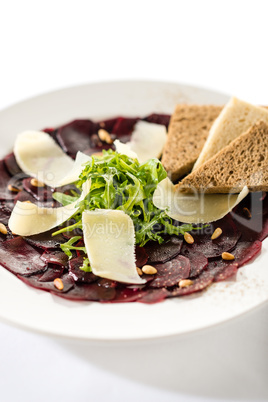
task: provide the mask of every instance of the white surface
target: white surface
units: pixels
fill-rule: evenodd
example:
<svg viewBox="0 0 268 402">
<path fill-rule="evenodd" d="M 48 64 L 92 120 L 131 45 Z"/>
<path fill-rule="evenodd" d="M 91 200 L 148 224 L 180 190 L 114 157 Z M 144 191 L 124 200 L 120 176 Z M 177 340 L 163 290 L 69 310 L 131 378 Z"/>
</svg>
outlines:
<svg viewBox="0 0 268 402">
<path fill-rule="evenodd" d="M 27 97 L 51 90 L 84 82 L 128 78 L 145 78 L 184 82 L 211 88 L 235 95 L 247 101 L 259 104 L 268 104 L 267 55 L 267 2 L 258 0 L 253 3 L 248 1 L 173 1 L 157 2 L 136 0 L 133 4 L 121 1 L 105 2 L 82 1 L 68 2 L 47 0 L 46 2 L 20 1 L 1 2 L 0 9 L 2 17 L 0 27 L 1 45 L 0 107 L 5 107 Z M 166 341 L 148 342 L 140 344 L 95 345 L 51 339 L 0 324 L 0 399 L 7 402 L 28 401 L 98 401 L 181 401 L 234 400 L 268 400 L 267 372 L 267 359 L 268 307 L 267 303 L 259 309 L 225 324 L 194 334 Z M 44 123 L 49 121 L 50 108 L 44 111 Z M 1 142 L 5 143 L 6 131 L 1 129 Z M 35 117 L 30 113 L 24 116 L 26 121 Z M 11 114 L 8 127 L 13 125 Z"/>
</svg>

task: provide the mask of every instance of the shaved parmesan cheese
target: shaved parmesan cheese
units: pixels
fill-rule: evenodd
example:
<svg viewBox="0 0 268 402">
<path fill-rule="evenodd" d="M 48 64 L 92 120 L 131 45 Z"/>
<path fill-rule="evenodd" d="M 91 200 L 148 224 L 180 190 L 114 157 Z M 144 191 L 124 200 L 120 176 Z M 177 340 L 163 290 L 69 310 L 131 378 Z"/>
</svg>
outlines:
<svg viewBox="0 0 268 402">
<path fill-rule="evenodd" d="M 119 154 L 122 154 L 127 156 L 133 159 L 138 159 L 138 157 L 136 153 L 132 151 L 129 145 L 129 143 L 126 144 L 121 142 L 120 140 L 115 140 L 114 143 L 116 150 Z"/>
<path fill-rule="evenodd" d="M 83 169 L 82 164 L 90 160 L 90 157 L 80 152 L 78 152 L 75 162 L 69 157 L 51 137 L 51 136 L 46 133 L 38 131 L 25 131 L 18 135 L 14 147 L 14 152 L 16 160 L 21 169 L 27 174 L 36 178 L 40 181 L 52 187 L 55 187 L 71 183 L 78 180 L 80 174 Z"/>
<path fill-rule="evenodd" d="M 119 140 L 115 140 L 114 143 L 116 147 L 116 151 L 119 153 L 124 154 L 132 158 L 137 158 L 140 163 L 143 163 L 152 158 L 158 158 L 161 156 L 162 152 L 166 139 L 166 127 L 163 125 L 156 124 L 143 121 L 139 121 L 135 126 L 134 130 L 131 137 L 131 141 L 125 144 L 121 143 Z"/>
<path fill-rule="evenodd" d="M 185 223 L 209 223 L 220 219 L 229 213 L 242 199 L 246 197 L 249 192 L 247 187 L 244 187 L 242 191 L 238 194 L 187 194 L 179 192 L 178 190 L 168 178 L 166 178 L 159 183 L 153 195 L 153 202 L 156 207 L 163 210 L 166 210 L 167 215 L 176 220 Z"/>
<path fill-rule="evenodd" d="M 83 229 L 85 246 L 92 270 L 95 275 L 105 278 L 126 283 L 137 284 L 142 284 L 147 281 L 141 279 L 137 272 L 135 261 L 135 233 L 132 219 L 122 211 L 116 210 L 101 209 L 92 211 L 84 211 L 82 215 Z"/>
<path fill-rule="evenodd" d="M 135 126 L 134 130 L 132 134 L 130 143 L 127 143 L 130 145 L 130 149 L 135 152 L 138 156 L 138 160 L 142 163 L 152 158 L 158 158 L 161 156 L 162 152 L 166 139 L 166 127 L 163 125 L 156 124 L 143 121 L 138 121 Z"/>
<path fill-rule="evenodd" d="M 66 206 L 55 208 L 42 208 L 30 202 L 17 202 L 13 210 L 8 224 L 11 231 L 17 234 L 17 235 L 26 236 L 42 233 L 62 224 L 74 215 L 79 208 L 75 206 L 81 201 L 85 199 L 90 190 L 91 183 L 90 179 L 83 184 L 81 196 L 78 200 Z"/>
<path fill-rule="evenodd" d="M 73 166 L 69 173 L 67 173 L 67 175 L 65 171 L 65 176 L 56 184 L 56 187 L 61 186 L 72 183 L 78 180 L 80 175 L 83 170 L 85 166 L 84 165 L 92 159 L 91 157 L 79 151 L 78 150 L 76 157 L 75 162 L 74 160 Z"/>
</svg>

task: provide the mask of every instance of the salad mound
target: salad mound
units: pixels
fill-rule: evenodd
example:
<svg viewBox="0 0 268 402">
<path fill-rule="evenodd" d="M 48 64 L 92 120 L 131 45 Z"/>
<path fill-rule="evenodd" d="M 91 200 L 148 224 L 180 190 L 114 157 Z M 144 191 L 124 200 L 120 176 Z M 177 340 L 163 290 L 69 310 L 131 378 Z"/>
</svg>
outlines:
<svg viewBox="0 0 268 402">
<path fill-rule="evenodd" d="M 142 248 L 149 241 L 155 241 L 159 244 L 164 242 L 164 235 L 182 235 L 192 230 L 198 230 L 198 227 L 188 224 L 182 224 L 175 222 L 167 215 L 165 211 L 158 209 L 153 203 L 153 195 L 158 183 L 162 181 L 167 175 L 161 163 L 158 159 L 151 159 L 142 164 L 125 155 L 110 150 L 104 151 L 102 156 L 93 156 L 91 161 L 87 162 L 80 176 L 80 180 L 76 183 L 77 191 L 72 190 L 72 195 L 67 195 L 63 193 L 57 192 L 53 194 L 53 198 L 63 205 L 68 205 L 78 199 L 83 185 L 88 179 L 91 179 L 91 184 L 90 191 L 85 199 L 79 203 L 79 208 L 77 212 L 73 217 L 75 223 L 68 225 L 54 233 L 54 235 L 78 229 L 82 229 L 82 214 L 84 210 L 109 209 L 120 210 L 129 215 L 134 223 L 136 244 Z M 83 236 L 73 236 L 65 243 L 61 245 L 62 250 L 70 257 L 72 257 L 71 250 L 81 250 L 86 253 L 85 249 L 75 245 Z M 90 270 L 88 258 L 83 264 L 83 269 Z"/>
</svg>

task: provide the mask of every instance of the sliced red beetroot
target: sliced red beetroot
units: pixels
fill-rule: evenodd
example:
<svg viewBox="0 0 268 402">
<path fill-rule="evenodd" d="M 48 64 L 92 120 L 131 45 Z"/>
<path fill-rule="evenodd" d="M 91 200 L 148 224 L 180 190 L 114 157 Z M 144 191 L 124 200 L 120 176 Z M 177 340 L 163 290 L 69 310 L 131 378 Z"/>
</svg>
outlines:
<svg viewBox="0 0 268 402">
<path fill-rule="evenodd" d="M 97 280 L 99 278 L 91 272 L 86 272 L 80 269 L 80 268 L 83 264 L 84 258 L 83 256 L 79 256 L 79 257 L 71 259 L 68 264 L 69 268 L 69 274 L 73 279 L 75 282 L 82 283 L 91 283 Z"/>
<path fill-rule="evenodd" d="M 268 217 L 267 217 L 263 225 L 263 228 L 261 234 L 260 232 L 259 240 L 262 241 L 268 237 Z"/>
<path fill-rule="evenodd" d="M 57 289 L 55 286 L 53 281 L 51 282 L 46 282 L 40 281 L 41 275 L 33 275 L 29 277 L 18 275 L 19 279 L 20 279 L 25 283 L 37 289 L 42 290 L 49 291 L 53 293 L 58 295 L 60 294 L 64 294 L 72 289 L 74 285 L 72 279 L 67 275 L 69 274 L 66 274 L 60 277 L 64 286 L 62 290 Z"/>
<path fill-rule="evenodd" d="M 42 131 L 52 136 L 52 138 L 55 131 L 56 131 L 55 128 L 51 127 L 47 127 L 42 130 Z"/>
<path fill-rule="evenodd" d="M 75 120 L 60 127 L 57 132 L 56 137 L 60 145 L 66 153 L 75 156 L 78 151 L 83 151 L 96 145 L 91 142 L 91 136 L 96 133 L 97 135 L 98 125 L 90 120 Z"/>
<path fill-rule="evenodd" d="M 185 279 L 189 277 L 190 273 L 190 260 L 182 255 L 179 255 L 171 260 L 161 264 L 154 264 L 154 266 L 157 270 L 157 273 L 152 281 L 150 281 L 149 286 L 157 288 L 164 287 L 170 287 L 178 284 L 181 279 Z"/>
<path fill-rule="evenodd" d="M 235 262 L 238 263 L 238 267 L 240 267 L 256 257 L 261 251 L 262 246 L 262 242 L 258 240 L 257 240 L 253 242 L 240 241 L 233 252 L 233 254 L 235 257 Z"/>
<path fill-rule="evenodd" d="M 238 228 L 242 234 L 242 240 L 248 241 L 250 242 L 256 240 L 263 241 L 268 235 L 268 198 L 265 193 L 258 192 L 256 193 L 251 193 L 240 203 L 232 214 Z"/>
<path fill-rule="evenodd" d="M 29 178 L 25 178 L 23 181 L 23 188 L 38 201 L 40 201 L 44 202 L 48 200 L 52 200 L 53 197 L 52 196 L 54 191 L 51 187 L 45 186 L 40 187 L 36 186 L 33 186 L 31 183 L 32 179 L 30 176 Z"/>
<path fill-rule="evenodd" d="M 241 234 L 237 229 L 230 215 L 228 215 L 221 220 L 214 222 L 208 227 L 203 229 L 202 231 L 198 231 L 193 234 L 194 240 L 194 244 L 190 245 L 185 243 L 185 245 L 189 250 L 201 252 L 203 254 L 208 258 L 215 258 L 220 257 L 223 252 L 228 252 L 232 250 L 235 246 Z M 222 233 L 216 240 L 211 240 L 211 236 L 214 231 L 218 227 L 222 229 Z M 204 233 L 201 232 L 204 231 Z"/>
<path fill-rule="evenodd" d="M 95 133 L 91 136 L 91 140 L 90 147 L 85 150 L 84 152 L 89 155 L 102 151 L 100 150 L 115 149 L 113 145 L 110 145 L 100 140 L 100 139 L 97 133 L 99 129 L 104 129 L 110 133 L 112 140 L 119 138 L 121 142 L 126 142 L 130 140 L 132 132 L 136 123 L 140 119 L 136 118 L 131 118 L 117 117 L 119 118 L 108 120 L 102 121 L 96 124 L 95 129 Z"/>
<path fill-rule="evenodd" d="M 28 192 L 24 190 L 23 190 L 19 192 L 15 195 L 14 202 L 15 203 L 18 201 L 22 202 L 29 201 L 41 207 L 51 208 L 55 206 L 55 201 L 51 199 L 50 200 L 42 201 L 37 201 L 35 197 Z"/>
<path fill-rule="evenodd" d="M 57 250 L 51 250 L 49 251 L 50 252 L 46 251 L 41 255 L 41 259 L 47 264 L 55 264 L 64 267 L 66 266 L 68 261 L 68 257 L 63 251 Z"/>
<path fill-rule="evenodd" d="M 134 302 L 138 301 L 145 295 L 147 291 L 139 288 L 137 287 L 132 288 L 128 287 L 123 288 L 121 285 L 120 287 L 116 288 L 116 295 L 112 302 L 115 303 L 130 302 Z"/>
<path fill-rule="evenodd" d="M 81 284 L 79 285 L 75 284 L 73 289 L 71 289 L 67 294 L 63 293 L 61 296 L 65 298 L 70 300 L 87 301 L 98 301 L 103 302 L 113 300 L 117 291 L 113 288 L 105 288 L 107 287 L 100 286 L 96 283 L 92 283 L 90 284 Z"/>
<path fill-rule="evenodd" d="M 14 153 L 10 153 L 12 154 L 8 154 L 4 159 L 4 163 L 7 170 L 11 176 L 15 176 L 23 172 L 17 163 Z"/>
<path fill-rule="evenodd" d="M 169 294 L 168 290 L 164 288 L 159 288 L 161 289 L 148 289 L 137 301 L 142 303 L 151 304 L 160 302 L 164 300 Z"/>
<path fill-rule="evenodd" d="M 162 114 L 152 114 L 144 118 L 145 121 L 152 123 L 164 125 L 165 125 L 167 129 L 169 124 L 170 119 L 170 115 Z"/>
<path fill-rule="evenodd" d="M 98 127 L 101 129 L 105 129 L 107 132 L 111 133 L 113 132 L 113 128 L 115 125 L 117 121 L 117 116 L 116 118 L 108 119 L 101 121 L 98 123 Z"/>
<path fill-rule="evenodd" d="M 14 199 L 14 203 L 16 203 L 18 201 L 22 202 L 29 201 L 33 203 L 36 203 L 36 199 L 34 197 L 24 190 L 23 190 L 19 192 L 18 192 Z"/>
<path fill-rule="evenodd" d="M 211 261 L 209 264 L 209 269 L 211 274 L 212 272 L 214 277 L 214 282 L 224 281 L 225 280 L 236 275 L 238 268 L 238 264 L 234 262 L 229 261 L 229 263 L 224 261 L 217 261 L 217 266 L 212 267 L 214 262 L 215 264 L 215 261 Z"/>
<path fill-rule="evenodd" d="M 7 171 L 4 164 L 3 160 L 0 160 L 0 200 L 13 200 L 16 194 L 16 193 L 9 190 L 8 189 L 8 184 L 12 183 L 11 182 L 11 177 Z"/>
<path fill-rule="evenodd" d="M 52 230 L 42 233 L 36 235 L 30 236 L 24 238 L 28 243 L 36 247 L 46 250 L 60 248 L 61 244 L 66 242 L 66 240 L 62 234 L 59 234 L 55 236 L 52 236 L 52 234 L 55 230 L 53 228 Z"/>
<path fill-rule="evenodd" d="M 79 265 L 83 259 L 82 255 L 74 262 L 77 258 L 72 259 L 73 273 L 71 267 L 68 274 L 62 275 L 64 271 L 61 251 L 56 249 L 67 240 L 60 234 L 58 239 L 45 235 L 32 236 L 26 240 L 47 251 L 42 258 L 50 264 L 29 277 L 17 275 L 32 286 L 46 290 L 72 300 L 89 300 L 119 302 L 126 302 L 139 301 L 145 303 L 151 303 L 160 301 L 167 297 L 174 297 L 192 293 L 202 290 L 213 281 L 225 280 L 236 273 L 238 267 L 244 264 L 256 256 L 261 251 L 261 242 L 268 234 L 268 198 L 265 194 L 255 193 L 250 195 L 237 206 L 235 213 L 244 219 L 233 222 L 230 215 L 222 220 L 223 235 L 219 239 L 211 241 L 210 237 L 214 229 L 220 225 L 221 221 L 216 222 L 208 233 L 198 234 L 194 232 L 195 243 L 191 246 L 185 243 L 181 249 L 182 240 L 175 236 L 167 242 L 166 247 L 153 243 L 149 260 L 147 261 L 147 247 L 136 250 L 137 258 L 137 265 L 142 266 L 147 263 L 161 265 L 158 275 L 163 272 L 162 281 L 166 274 L 168 283 L 173 283 L 164 267 L 167 262 L 172 265 L 171 259 L 182 257 L 189 257 L 191 270 L 188 277 L 192 278 L 193 284 L 186 288 L 175 287 L 172 291 L 162 287 L 150 287 L 151 283 L 157 282 L 157 276 L 149 275 L 143 275 L 148 281 L 146 285 L 127 286 L 86 273 L 80 270 Z M 73 132 L 81 126 L 80 138 L 84 139 L 89 146 L 88 153 L 97 152 L 104 148 L 110 148 L 110 145 L 101 142 L 97 133 L 99 128 L 105 129 L 112 134 L 112 138 L 118 137 L 124 142 L 129 140 L 137 119 L 119 117 L 99 123 L 94 123 L 87 120 L 74 121 L 60 128 L 62 131 L 60 137 L 54 129 L 48 130 L 50 135 L 57 140 L 62 137 L 70 145 L 75 147 L 69 151 L 70 156 L 75 156 L 77 146 L 81 146 L 81 142 L 77 145 L 79 134 L 72 136 Z M 11 178 L 7 172 L 21 174 L 15 160 L 14 155 L 10 154 L 0 164 L 0 201 L 1 199 L 1 187 L 8 195 L 7 209 L 0 206 L 0 223 L 2 212 L 3 223 L 7 221 L 14 197 L 22 201 L 31 200 L 41 206 L 47 206 L 36 201 L 36 194 L 31 195 L 24 191 L 17 194 L 6 190 L 2 184 L 5 178 L 11 180 L 15 187 L 21 185 L 22 178 Z M 169 116 L 154 114 L 142 119 L 153 123 L 168 125 Z M 61 277 L 65 282 L 64 293 L 57 290 L 53 283 L 54 278 Z M 222 251 L 231 251 L 235 256 L 235 261 L 225 261 L 220 258 Z M 5 240 L 9 237 L 1 236 L 2 244 L 18 239 Z M 27 189 L 31 194 L 36 189 L 29 189 L 29 179 L 25 181 Z M 252 214 L 252 218 L 247 217 L 243 208 L 247 208 Z M 67 136 L 66 128 L 70 129 L 71 135 Z M 62 265 L 52 265 L 50 261 L 57 262 Z M 73 286 L 74 279 L 76 279 L 75 289 L 70 290 Z M 180 279 L 176 278 L 176 284 L 162 286 L 175 286 Z M 0 255 L 0 260 L 9 253 L 5 251 L 4 256 Z M 210 258 L 209 267 L 206 257 Z M 45 199 L 47 195 L 38 198 Z M 237 243 L 241 231 L 242 235 Z M 31 248 L 38 254 L 38 250 Z M 200 239 L 200 235 L 203 240 L 203 245 Z M 85 150 L 84 144 L 81 150 Z M 222 244 L 226 247 L 221 249 Z M 163 265 L 158 263 L 164 261 Z"/>
<path fill-rule="evenodd" d="M 135 125 L 139 119 L 140 118 L 134 118 L 118 117 L 112 130 L 112 133 L 116 135 L 117 138 L 118 136 L 122 142 L 123 137 L 126 137 L 126 140 L 129 140 L 129 136 L 130 136 L 133 130 Z"/>
<path fill-rule="evenodd" d="M 100 152 L 103 149 L 109 149 L 114 147 L 111 145 L 101 141 L 98 135 L 98 130 L 101 128 L 107 130 L 111 135 L 113 139 L 118 138 L 123 142 L 129 141 L 135 125 L 140 118 L 136 118 L 119 117 L 110 119 L 104 121 L 96 122 L 89 120 L 75 120 L 58 128 L 56 135 L 56 139 L 66 153 L 74 157 L 78 151 L 86 152 L 89 155 Z M 151 122 L 168 125 L 169 116 L 163 115 L 150 115 L 144 120 Z"/>
<path fill-rule="evenodd" d="M 227 279 L 236 275 L 238 268 L 236 264 L 232 264 L 227 267 L 224 268 L 223 271 L 219 272 L 214 278 L 214 282 L 218 282 L 223 281 Z"/>
<path fill-rule="evenodd" d="M 184 244 L 183 245 L 180 254 L 186 257 L 190 260 L 190 268 L 191 266 L 189 278 L 195 277 L 199 275 L 208 265 L 208 260 L 204 255 L 204 254 L 199 252 L 199 251 L 192 250 Z"/>
<path fill-rule="evenodd" d="M 115 288 L 117 286 L 118 282 L 116 282 L 116 281 L 105 278 L 99 278 L 97 282 L 99 286 L 102 286 L 106 288 Z"/>
<path fill-rule="evenodd" d="M 208 272 L 207 271 L 203 271 L 198 278 L 192 280 L 193 284 L 187 287 L 181 288 L 175 288 L 174 290 L 170 291 L 168 297 L 175 297 L 179 296 L 188 295 L 198 292 L 206 288 L 213 282 L 214 276 Z"/>
<path fill-rule="evenodd" d="M 240 240 L 235 248 L 232 253 L 236 258 L 233 260 L 225 260 L 221 259 L 213 261 L 210 261 L 207 270 L 213 277 L 215 282 L 221 281 L 226 279 L 236 274 L 238 268 L 253 259 L 259 254 L 261 250 L 262 244 L 261 242 L 257 240 L 254 243 L 242 241 Z"/>
<path fill-rule="evenodd" d="M 137 267 L 141 267 L 147 263 L 148 259 L 148 255 L 144 247 L 142 247 L 136 246 L 135 250 L 136 260 L 136 265 Z"/>
<path fill-rule="evenodd" d="M 44 272 L 47 266 L 45 262 L 41 260 L 39 252 L 28 244 L 20 237 L 14 237 L 16 238 L 5 241 L 1 243 L 0 254 L 0 259 L 1 263 L 4 267 L 10 271 L 15 274 L 25 275 L 29 275 L 40 272 Z"/>
<path fill-rule="evenodd" d="M 157 242 L 148 242 L 145 247 L 144 246 L 146 252 L 148 255 L 148 262 L 149 264 L 156 263 L 163 263 L 170 260 L 179 254 L 183 243 L 182 239 L 176 236 L 171 236 L 168 240 L 161 244 Z"/>
<path fill-rule="evenodd" d="M 50 282 L 55 280 L 53 279 L 59 278 L 61 277 L 64 271 L 64 267 L 59 265 L 55 265 L 51 266 L 51 264 L 46 271 L 39 277 L 39 281 L 42 282 Z"/>
<path fill-rule="evenodd" d="M 12 211 L 6 204 L 7 203 L 0 203 L 0 222 L 4 224 L 5 225 L 7 225 Z"/>
</svg>

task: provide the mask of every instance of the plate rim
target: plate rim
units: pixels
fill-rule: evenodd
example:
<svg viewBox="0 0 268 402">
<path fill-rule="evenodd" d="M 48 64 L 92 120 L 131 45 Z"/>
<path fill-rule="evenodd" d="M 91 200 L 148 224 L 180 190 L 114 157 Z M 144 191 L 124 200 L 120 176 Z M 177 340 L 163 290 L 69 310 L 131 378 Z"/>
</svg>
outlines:
<svg viewBox="0 0 268 402">
<path fill-rule="evenodd" d="M 176 82 L 168 80 L 144 79 L 134 78 L 126 79 L 122 79 L 90 81 L 83 83 L 64 86 L 54 89 L 42 92 L 36 94 L 22 99 L 1 108 L 0 109 L 0 114 L 29 101 L 37 100 L 45 96 L 49 96 L 54 95 L 58 93 L 70 90 L 81 88 L 88 86 L 96 86 L 110 84 L 130 84 L 128 83 L 144 84 L 148 83 L 152 84 L 156 84 L 178 85 L 185 88 L 196 89 L 213 93 L 227 97 L 230 97 L 230 95 L 224 92 L 216 90 L 214 87 L 212 88 L 194 84 L 177 81 Z"/>
<path fill-rule="evenodd" d="M 3 317 L 0 310 L 0 319 L 14 326 L 35 332 L 45 334 L 54 337 L 85 340 L 95 342 L 126 342 L 154 340 L 187 335 L 206 330 L 221 325 L 246 314 L 262 306 L 268 301 L 263 299 L 263 301 L 247 310 L 234 315 L 228 318 L 226 318 L 222 321 L 207 325 L 203 327 L 170 334 L 151 336 L 130 337 L 116 338 L 111 337 L 99 338 L 85 336 L 77 336 L 66 334 L 59 334 L 46 330 L 34 327 L 31 327 L 7 318 Z M 150 80 L 148 79 L 123 79 L 121 80 L 106 80 L 76 85 L 72 85 L 45 92 L 19 101 L 0 110 L 0 121 L 2 115 L 6 112 L 22 105 L 28 102 L 32 102 L 47 96 L 52 97 L 66 91 L 78 90 L 87 87 L 96 87 L 102 85 L 126 85 L 131 84 L 142 85 L 146 84 L 165 85 L 172 85 L 187 89 L 204 91 L 217 96 L 227 97 L 230 96 L 214 89 L 206 88 L 201 86 L 191 85 L 179 82 Z"/>
</svg>

